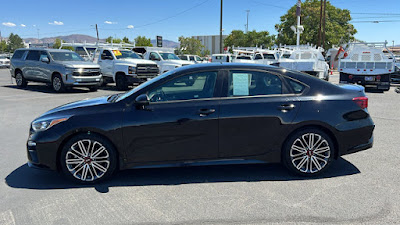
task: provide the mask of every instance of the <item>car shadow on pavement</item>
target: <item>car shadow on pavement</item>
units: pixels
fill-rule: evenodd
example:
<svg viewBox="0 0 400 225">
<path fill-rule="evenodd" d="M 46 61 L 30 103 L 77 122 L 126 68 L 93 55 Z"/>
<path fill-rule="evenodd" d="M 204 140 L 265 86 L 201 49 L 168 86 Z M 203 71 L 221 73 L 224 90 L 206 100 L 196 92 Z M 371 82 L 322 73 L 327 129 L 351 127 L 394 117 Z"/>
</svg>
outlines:
<svg viewBox="0 0 400 225">
<path fill-rule="evenodd" d="M 28 84 L 28 86 L 24 88 L 20 88 L 15 85 L 11 85 L 3 85 L 3 87 L 21 90 L 24 91 L 32 91 L 44 93 L 53 94 L 58 94 L 51 88 L 53 87 L 43 84 Z M 64 93 L 74 93 L 76 94 L 87 93 L 90 91 L 86 88 L 83 88 L 75 87 L 70 89 L 69 89 Z"/>
<path fill-rule="evenodd" d="M 285 181 L 296 180 L 307 180 L 329 178 L 352 175 L 360 173 L 357 167 L 343 158 L 337 159 L 325 173 L 313 178 L 296 176 L 291 174 L 280 164 L 253 164 L 231 165 L 205 166 L 140 169 L 133 169 L 121 171 L 117 173 L 110 179 L 99 184 L 89 185 L 83 185 L 74 183 L 68 180 L 58 173 L 53 171 L 40 170 L 29 168 L 26 164 L 21 166 L 9 174 L 5 179 L 6 184 L 12 188 L 33 189 L 41 189 L 39 190 L 52 189 L 87 188 L 94 187 L 98 192 L 107 193 L 110 187 L 143 186 L 156 185 L 175 185 L 199 183 L 239 182 Z"/>
</svg>

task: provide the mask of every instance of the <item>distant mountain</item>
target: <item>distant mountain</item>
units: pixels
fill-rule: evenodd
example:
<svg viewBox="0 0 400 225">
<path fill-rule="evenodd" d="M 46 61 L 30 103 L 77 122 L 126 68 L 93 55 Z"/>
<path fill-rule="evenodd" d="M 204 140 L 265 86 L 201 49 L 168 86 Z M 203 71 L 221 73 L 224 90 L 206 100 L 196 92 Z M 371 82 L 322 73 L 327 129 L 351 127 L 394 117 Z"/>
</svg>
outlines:
<svg viewBox="0 0 400 225">
<path fill-rule="evenodd" d="M 35 44 L 44 43 L 54 43 L 56 38 L 58 38 L 67 42 L 77 42 L 81 43 L 84 42 L 93 43 L 97 41 L 98 40 L 94 37 L 87 35 L 77 34 L 73 34 L 71 35 L 63 36 L 51 37 L 41 38 L 40 40 L 36 38 L 26 38 L 23 40 L 27 43 Z M 175 48 L 180 46 L 178 42 L 176 42 L 168 40 L 163 40 L 163 47 Z M 156 39 L 150 41 L 154 46 L 156 46 Z M 105 42 L 105 39 L 100 39 L 101 42 Z"/>
<path fill-rule="evenodd" d="M 23 40 L 27 43 L 37 44 L 40 43 L 54 43 L 55 39 L 57 39 L 58 38 L 67 42 L 90 42 L 92 43 L 97 41 L 97 38 L 87 35 L 77 34 L 73 34 L 71 35 L 63 36 L 51 37 L 41 38 L 40 40 L 36 38 L 26 38 Z M 105 41 L 105 39 L 100 39 L 100 41 Z"/>
<path fill-rule="evenodd" d="M 163 42 L 163 47 L 174 48 L 180 47 L 178 46 L 181 45 L 177 42 L 172 41 L 168 40 L 163 39 L 165 40 L 161 41 Z M 157 46 L 156 40 L 154 39 L 152 41 L 151 39 L 151 43 L 154 45 L 152 46 Z"/>
</svg>

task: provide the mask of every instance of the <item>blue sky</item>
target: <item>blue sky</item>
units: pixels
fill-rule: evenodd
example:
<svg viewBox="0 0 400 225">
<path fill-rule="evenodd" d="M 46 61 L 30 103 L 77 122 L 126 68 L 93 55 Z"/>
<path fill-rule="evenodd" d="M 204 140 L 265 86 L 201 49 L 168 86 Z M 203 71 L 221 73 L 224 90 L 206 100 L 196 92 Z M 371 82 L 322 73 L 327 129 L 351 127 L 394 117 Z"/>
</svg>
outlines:
<svg viewBox="0 0 400 225">
<path fill-rule="evenodd" d="M 110 36 L 122 38 L 124 35 L 131 39 L 139 35 L 144 35 L 153 39 L 159 34 L 165 39 L 177 41 L 179 36 L 186 36 L 219 34 L 219 20 L 220 0 L 155 0 L 139 1 L 135 0 L 127 1 L 102 1 L 84 0 L 78 1 L 74 0 L 64 1 L 53 0 L 27 1 L 16 0 L 8 1 L 2 0 L 0 14 L 0 29 L 3 36 L 7 36 L 12 32 L 17 33 L 24 38 L 37 36 L 38 28 L 40 38 L 79 33 L 95 36 L 95 30 L 93 25 L 98 23 L 100 38 Z M 331 0 L 332 4 L 340 8 L 346 8 L 353 12 L 352 17 L 356 20 L 399 20 L 395 22 L 369 23 L 354 23 L 357 30 L 356 38 L 367 41 L 382 41 L 387 40 L 391 45 L 393 39 L 396 45 L 400 43 L 400 0 Z M 279 18 L 292 6 L 296 3 L 296 0 L 224 0 L 224 7 L 223 22 L 224 34 L 229 34 L 232 29 L 244 29 L 246 21 L 246 9 L 250 10 L 249 19 L 249 30 L 266 30 L 275 35 L 274 25 L 279 22 Z M 390 17 L 383 15 L 369 15 L 356 13 L 372 13 L 397 14 Z M 127 29 L 131 25 L 134 29 Z"/>
</svg>

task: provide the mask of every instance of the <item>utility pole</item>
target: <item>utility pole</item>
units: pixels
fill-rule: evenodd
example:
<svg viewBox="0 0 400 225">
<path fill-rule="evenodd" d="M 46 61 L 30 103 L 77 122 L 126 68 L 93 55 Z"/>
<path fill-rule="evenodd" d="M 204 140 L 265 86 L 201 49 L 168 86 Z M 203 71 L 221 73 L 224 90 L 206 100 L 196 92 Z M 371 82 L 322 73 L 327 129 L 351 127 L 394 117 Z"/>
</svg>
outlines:
<svg viewBox="0 0 400 225">
<path fill-rule="evenodd" d="M 40 28 L 37 28 L 38 42 L 40 42 L 39 29 Z"/>
<path fill-rule="evenodd" d="M 298 0 L 297 5 L 296 13 L 297 19 L 297 38 L 296 45 L 299 46 L 300 44 L 300 29 L 299 31 L 300 26 L 300 22 L 301 8 L 301 0 Z"/>
<path fill-rule="evenodd" d="M 320 0 L 320 21 L 319 25 L 318 40 L 318 46 L 321 46 L 322 32 L 322 24 L 323 8 L 323 0 Z"/>
<path fill-rule="evenodd" d="M 247 14 L 247 18 L 246 29 L 246 33 L 248 33 L 248 22 L 249 14 L 250 10 L 246 10 Z"/>
<path fill-rule="evenodd" d="M 324 0 L 323 19 L 323 28 L 322 39 L 322 43 L 324 50 L 326 46 L 325 34 L 325 30 L 326 18 L 326 0 Z"/>
<path fill-rule="evenodd" d="M 99 42 L 99 39 L 98 28 L 97 24 L 95 24 L 97 37 L 97 42 Z"/>
<path fill-rule="evenodd" d="M 220 53 L 223 53 L 223 47 L 222 32 L 223 28 L 222 27 L 222 23 L 223 7 L 223 0 L 221 0 L 220 15 Z"/>
</svg>

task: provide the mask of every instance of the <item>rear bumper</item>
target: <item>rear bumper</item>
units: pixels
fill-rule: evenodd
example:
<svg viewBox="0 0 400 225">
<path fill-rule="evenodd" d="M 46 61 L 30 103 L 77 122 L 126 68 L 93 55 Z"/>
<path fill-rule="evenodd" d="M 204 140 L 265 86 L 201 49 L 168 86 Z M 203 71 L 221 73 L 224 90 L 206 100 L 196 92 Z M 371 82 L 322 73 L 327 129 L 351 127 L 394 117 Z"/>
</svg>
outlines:
<svg viewBox="0 0 400 225">
<path fill-rule="evenodd" d="M 344 152 L 343 151 L 341 155 L 345 155 L 355 153 L 361 151 L 366 150 L 373 147 L 373 137 L 371 137 L 368 141 L 367 143 L 364 143 L 357 146 L 353 147 L 349 149 L 346 149 L 348 150 Z"/>
<path fill-rule="evenodd" d="M 390 89 L 390 74 L 385 74 L 379 75 L 381 77 L 379 82 L 376 78 L 378 75 L 352 75 L 351 74 L 352 78 L 349 78 L 350 74 L 347 74 L 341 73 L 340 78 L 340 83 L 344 83 L 357 84 L 364 86 L 366 88 L 371 88 L 383 90 L 387 90 Z M 372 81 L 367 80 L 367 76 L 373 79 Z"/>
</svg>

